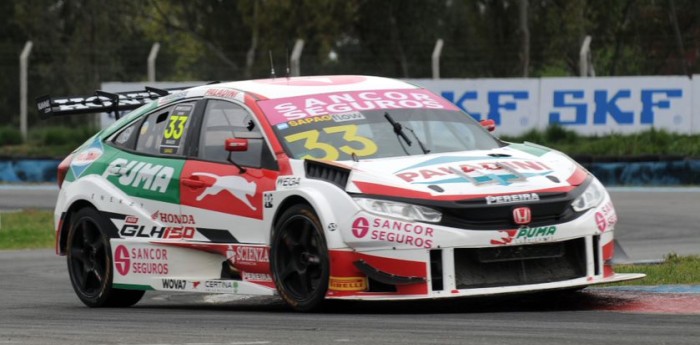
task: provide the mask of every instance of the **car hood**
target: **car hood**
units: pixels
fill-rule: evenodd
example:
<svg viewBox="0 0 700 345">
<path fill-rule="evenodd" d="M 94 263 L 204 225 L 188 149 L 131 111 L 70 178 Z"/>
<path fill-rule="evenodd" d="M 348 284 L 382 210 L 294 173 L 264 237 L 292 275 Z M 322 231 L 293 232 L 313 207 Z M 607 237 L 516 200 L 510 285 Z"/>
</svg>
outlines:
<svg viewBox="0 0 700 345">
<path fill-rule="evenodd" d="M 566 192 L 583 183 L 589 174 L 572 160 L 562 153 L 531 144 L 514 144 L 491 150 L 457 152 L 361 161 L 350 164 L 351 171 L 346 191 L 354 193 L 410 198 L 460 200 L 495 195 L 554 192 Z"/>
</svg>

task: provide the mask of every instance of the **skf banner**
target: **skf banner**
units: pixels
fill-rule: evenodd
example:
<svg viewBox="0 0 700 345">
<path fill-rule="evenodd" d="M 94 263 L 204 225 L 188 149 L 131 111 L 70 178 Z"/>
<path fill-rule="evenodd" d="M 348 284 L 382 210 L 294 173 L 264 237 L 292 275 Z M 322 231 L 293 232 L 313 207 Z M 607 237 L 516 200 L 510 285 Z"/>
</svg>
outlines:
<svg viewBox="0 0 700 345">
<path fill-rule="evenodd" d="M 539 98 L 539 87 L 540 83 L 538 79 L 446 79 L 440 80 L 419 79 L 407 81 L 422 86 L 434 92 L 452 102 L 477 120 L 493 119 L 497 126 L 497 134 L 517 135 L 538 126 L 539 122 L 538 106 Z"/>
<path fill-rule="evenodd" d="M 616 77 L 517 79 L 457 79 L 435 80 L 423 79 L 410 81 L 441 95 L 454 103 L 477 119 L 493 119 L 497 124 L 496 134 L 520 135 L 534 128 L 542 129 L 555 124 L 585 135 L 638 132 L 654 128 L 679 133 L 700 133 L 700 75 L 693 79 L 672 76 L 668 77 Z"/>
<path fill-rule="evenodd" d="M 541 79 L 540 110 L 540 129 L 555 123 L 583 134 L 633 133 L 647 130 L 653 127 L 679 133 L 690 133 L 692 121 L 691 80 L 686 77 L 622 77 L 618 78 L 551 78 Z"/>
</svg>

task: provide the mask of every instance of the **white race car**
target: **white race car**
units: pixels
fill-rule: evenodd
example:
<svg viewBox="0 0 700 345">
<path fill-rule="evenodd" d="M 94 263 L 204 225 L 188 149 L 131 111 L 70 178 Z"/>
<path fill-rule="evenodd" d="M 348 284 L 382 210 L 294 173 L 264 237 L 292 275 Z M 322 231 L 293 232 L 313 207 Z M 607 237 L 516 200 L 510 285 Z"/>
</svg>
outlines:
<svg viewBox="0 0 700 345">
<path fill-rule="evenodd" d="M 95 97 L 38 98 L 37 107 L 44 116 L 136 109 L 74 150 L 59 166 L 60 192 L 55 212 L 57 254 L 66 255 L 72 284 L 79 298 L 90 307 L 134 305 L 149 290 L 281 296 L 294 309 L 304 311 L 318 307 L 325 299 L 386 300 L 434 299 L 576 288 L 644 277 L 640 274 L 614 274 L 610 262 L 613 256 L 613 230 L 617 217 L 609 196 L 595 177 L 562 153 L 538 145 L 506 143 L 492 136 L 484 126 L 449 102 L 421 87 L 392 79 L 363 76 L 317 76 L 219 83 L 180 90 L 147 89 L 141 92 L 114 94 L 99 91 Z"/>
</svg>

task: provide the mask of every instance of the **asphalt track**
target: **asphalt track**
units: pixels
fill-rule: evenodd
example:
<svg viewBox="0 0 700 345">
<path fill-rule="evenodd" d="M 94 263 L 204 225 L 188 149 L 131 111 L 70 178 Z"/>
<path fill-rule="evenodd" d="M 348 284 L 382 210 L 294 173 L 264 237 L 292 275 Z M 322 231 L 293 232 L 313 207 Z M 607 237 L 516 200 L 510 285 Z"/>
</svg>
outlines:
<svg viewBox="0 0 700 345">
<path fill-rule="evenodd" d="M 591 289 L 569 294 L 546 293 L 530 296 L 470 299 L 435 303 L 331 303 L 323 313 L 301 314 L 290 311 L 276 298 L 245 298 L 223 295 L 191 295 L 149 292 L 136 307 L 125 309 L 90 309 L 83 306 L 75 296 L 70 285 L 64 259 L 55 256 L 51 250 L 0 251 L 0 344 L 261 344 L 538 344 L 700 344 L 700 287 L 653 289 L 646 292 L 611 289 Z M 612 194 L 620 219 L 616 233 L 629 255 L 640 259 L 653 259 L 668 250 L 683 254 L 700 254 L 700 235 L 697 225 L 700 190 L 680 191 L 614 190 Z M 13 209 L 50 204 L 51 194 L 38 192 L 39 188 L 30 193 L 0 188 L 0 208 Z"/>
<path fill-rule="evenodd" d="M 325 313 L 302 314 L 289 311 L 277 298 L 257 298 L 241 299 L 223 295 L 189 295 L 149 292 L 136 307 L 124 309 L 89 309 L 81 304 L 71 289 L 63 258 L 56 258 L 50 250 L 0 252 L 0 290 L 0 344 L 249 344 L 507 344 L 530 345 L 561 344 L 698 344 L 700 337 L 700 293 L 693 294 L 699 309 L 684 311 L 687 315 L 653 312 L 625 311 L 627 306 L 647 297 L 604 290 L 594 290 L 565 295 L 549 293 L 535 296 L 492 299 L 470 299 L 438 303 L 333 303 Z M 671 295 L 672 300 L 680 295 Z"/>
</svg>

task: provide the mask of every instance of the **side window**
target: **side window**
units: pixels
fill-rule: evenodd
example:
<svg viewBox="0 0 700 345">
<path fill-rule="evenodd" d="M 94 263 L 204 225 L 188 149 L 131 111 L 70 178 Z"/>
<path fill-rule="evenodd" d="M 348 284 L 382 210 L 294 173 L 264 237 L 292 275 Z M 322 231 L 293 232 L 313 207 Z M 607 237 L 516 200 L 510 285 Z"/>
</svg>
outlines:
<svg viewBox="0 0 700 345">
<path fill-rule="evenodd" d="M 124 129 L 112 138 L 112 143 L 116 146 L 129 149 L 133 149 L 135 140 L 137 136 L 137 129 L 141 123 L 141 121 L 137 121 Z"/>
<path fill-rule="evenodd" d="M 182 155 L 186 139 L 188 129 L 194 109 L 194 103 L 182 103 L 163 109 L 161 109 L 147 116 L 140 129 L 136 149 L 137 151 L 150 154 Z"/>
<path fill-rule="evenodd" d="M 243 166 L 259 168 L 264 154 L 267 149 L 261 132 L 255 123 L 251 114 L 244 108 L 234 103 L 217 100 L 209 100 L 205 111 L 203 123 L 201 130 L 198 157 L 204 160 L 220 162 L 227 162 L 228 153 L 225 149 L 225 139 L 230 138 L 243 138 L 248 139 L 248 150 L 241 152 L 232 152 L 231 157 L 235 162 Z"/>
</svg>

